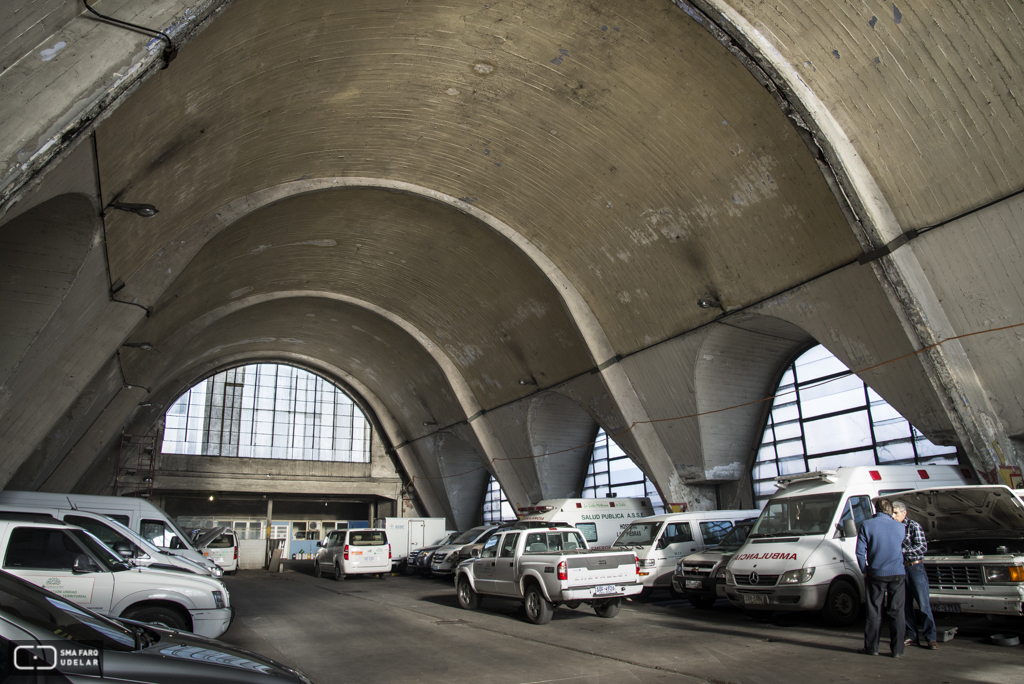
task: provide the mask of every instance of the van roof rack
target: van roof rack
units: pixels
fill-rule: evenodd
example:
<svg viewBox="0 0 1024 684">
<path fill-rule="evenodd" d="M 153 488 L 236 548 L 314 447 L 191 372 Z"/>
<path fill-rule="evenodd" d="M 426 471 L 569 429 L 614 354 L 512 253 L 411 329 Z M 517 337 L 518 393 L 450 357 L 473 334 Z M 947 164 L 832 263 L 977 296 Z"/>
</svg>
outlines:
<svg viewBox="0 0 1024 684">
<path fill-rule="evenodd" d="M 791 484 L 798 482 L 805 481 L 821 480 L 826 482 L 833 483 L 837 480 L 837 470 L 820 470 L 803 473 L 781 476 L 776 477 L 777 488 L 784 489 Z"/>
</svg>

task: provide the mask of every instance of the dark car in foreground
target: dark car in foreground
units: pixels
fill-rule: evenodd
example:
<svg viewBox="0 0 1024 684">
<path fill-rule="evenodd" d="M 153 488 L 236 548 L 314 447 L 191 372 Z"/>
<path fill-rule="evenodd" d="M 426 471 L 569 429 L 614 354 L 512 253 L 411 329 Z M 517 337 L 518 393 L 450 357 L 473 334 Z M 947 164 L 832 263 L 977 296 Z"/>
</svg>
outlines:
<svg viewBox="0 0 1024 684">
<path fill-rule="evenodd" d="M 313 684 L 310 680 L 298 671 L 259 655 L 212 639 L 185 632 L 123 619 L 116 620 L 102 616 L 8 573 L 0 571 L 0 664 L 0 682 L 126 682 L 153 684 L 280 683 Z"/>
</svg>

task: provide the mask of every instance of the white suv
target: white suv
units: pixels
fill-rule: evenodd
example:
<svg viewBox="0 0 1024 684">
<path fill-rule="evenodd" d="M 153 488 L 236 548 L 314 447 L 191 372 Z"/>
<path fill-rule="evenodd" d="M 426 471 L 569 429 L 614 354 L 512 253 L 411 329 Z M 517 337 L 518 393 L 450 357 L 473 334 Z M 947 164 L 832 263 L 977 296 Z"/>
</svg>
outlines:
<svg viewBox="0 0 1024 684">
<path fill-rule="evenodd" d="M 168 571 L 132 567 L 85 529 L 59 521 L 45 514 L 0 512 L 0 552 L 4 570 L 87 608 L 106 615 L 165 625 L 170 628 L 215 638 L 227 631 L 233 616 L 226 587 L 218 580 Z"/>
</svg>

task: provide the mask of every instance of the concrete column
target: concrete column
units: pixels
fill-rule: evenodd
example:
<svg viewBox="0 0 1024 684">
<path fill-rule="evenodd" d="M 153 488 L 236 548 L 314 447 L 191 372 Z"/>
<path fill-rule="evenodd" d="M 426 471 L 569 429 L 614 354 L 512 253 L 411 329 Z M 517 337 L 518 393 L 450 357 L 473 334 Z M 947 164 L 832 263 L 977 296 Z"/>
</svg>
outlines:
<svg viewBox="0 0 1024 684">
<path fill-rule="evenodd" d="M 269 568 L 272 552 L 271 541 L 271 532 L 273 512 L 273 499 L 268 497 L 267 502 L 266 525 L 265 533 L 266 543 L 266 553 L 265 568 Z"/>
</svg>

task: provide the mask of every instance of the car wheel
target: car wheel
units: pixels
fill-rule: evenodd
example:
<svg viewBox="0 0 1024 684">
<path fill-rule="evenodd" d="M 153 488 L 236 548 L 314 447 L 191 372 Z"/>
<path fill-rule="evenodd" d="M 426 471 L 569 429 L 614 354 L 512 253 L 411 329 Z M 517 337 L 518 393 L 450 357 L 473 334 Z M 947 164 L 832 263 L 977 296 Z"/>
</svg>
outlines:
<svg viewBox="0 0 1024 684">
<path fill-rule="evenodd" d="M 318 562 L 315 561 L 313 571 L 314 577 L 318 578 L 318 579 L 322 577 L 322 572 L 321 567 Z"/>
<path fill-rule="evenodd" d="M 685 598 L 695 607 L 702 609 L 708 609 L 714 606 L 718 598 L 701 595 L 686 595 Z"/>
<path fill-rule="evenodd" d="M 481 597 L 472 587 L 469 581 L 464 578 L 460 578 L 457 588 L 457 595 L 461 607 L 468 610 L 475 610 L 479 608 L 481 601 Z"/>
<path fill-rule="evenodd" d="M 670 583 L 669 588 L 670 594 L 672 598 L 677 600 L 680 599 L 687 598 L 687 596 L 676 589 L 674 583 Z"/>
<path fill-rule="evenodd" d="M 191 627 L 188 621 L 178 610 L 165 606 L 154 606 L 150 605 L 131 609 L 123 613 L 122 617 L 145 623 L 153 624 L 180 631 L 190 631 Z"/>
<path fill-rule="evenodd" d="M 402 571 L 404 575 L 411 575 L 416 572 L 416 568 L 408 563 L 404 563 L 402 567 Z"/>
<path fill-rule="evenodd" d="M 849 582 L 839 580 L 833 583 L 828 592 L 822 612 L 825 619 L 830 623 L 837 626 L 848 626 L 856 621 L 860 613 L 860 601 L 857 591 Z"/>
<path fill-rule="evenodd" d="M 536 584 L 532 584 L 526 589 L 525 600 L 525 609 L 527 618 L 531 623 L 539 625 L 546 624 L 552 619 L 554 611 L 553 607 L 547 600 L 539 588 Z"/>
<path fill-rule="evenodd" d="M 334 577 L 335 581 L 341 581 L 345 579 L 345 574 L 343 573 L 339 564 L 335 564 L 335 568 Z"/>
<path fill-rule="evenodd" d="M 594 607 L 595 613 L 602 618 L 613 618 L 619 613 L 621 606 L 621 599 L 617 598 L 613 598 L 599 603 L 595 602 Z"/>
</svg>

